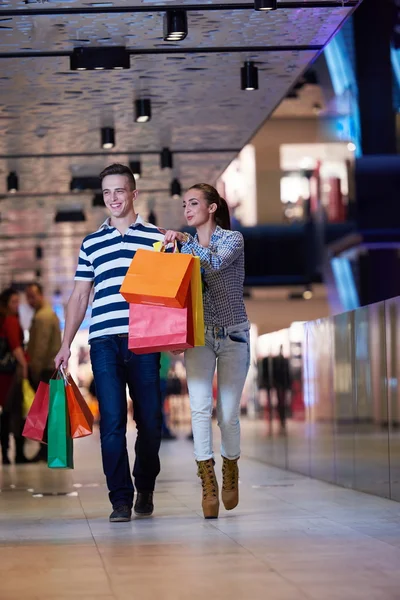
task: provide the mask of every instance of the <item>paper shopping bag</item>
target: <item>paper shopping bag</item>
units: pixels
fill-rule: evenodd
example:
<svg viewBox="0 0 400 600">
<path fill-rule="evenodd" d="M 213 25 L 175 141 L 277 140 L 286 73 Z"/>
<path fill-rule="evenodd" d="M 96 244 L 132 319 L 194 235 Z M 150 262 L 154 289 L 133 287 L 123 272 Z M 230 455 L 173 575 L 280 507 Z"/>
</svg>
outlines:
<svg viewBox="0 0 400 600">
<path fill-rule="evenodd" d="M 68 385 L 66 385 L 66 394 L 68 407 L 68 411 L 70 423 L 70 434 L 72 438 L 81 438 L 92 434 L 94 417 L 90 409 L 82 395 L 78 387 L 70 375 L 68 375 Z"/>
<path fill-rule="evenodd" d="M 70 428 L 65 385 L 64 379 L 55 379 L 50 381 L 49 413 L 48 424 L 48 468 L 73 468 L 73 443 L 70 434 Z"/>
<path fill-rule="evenodd" d="M 35 395 L 33 388 L 32 388 L 28 379 L 22 379 L 22 397 L 23 395 L 22 404 L 22 415 L 24 419 L 26 417 L 33 403 Z"/>
<path fill-rule="evenodd" d="M 190 286 L 191 289 L 192 303 L 193 327 L 194 331 L 194 346 L 204 346 L 205 344 L 204 309 L 203 305 L 202 284 L 200 265 L 200 258 L 195 255 Z"/>
<path fill-rule="evenodd" d="M 157 252 L 139 249 L 135 254 L 120 289 L 122 295 L 129 303 L 157 305 L 174 308 L 184 308 L 188 292 L 193 266 L 193 259 L 191 255 Z"/>
<path fill-rule="evenodd" d="M 192 306 L 190 287 L 185 308 L 175 308 L 135 304 L 130 304 L 129 323 L 129 332 L 128 347 L 136 354 L 141 354 L 166 351 L 183 350 L 194 347 L 194 340 Z"/>
<path fill-rule="evenodd" d="M 47 383 L 41 382 L 37 390 L 32 404 L 27 415 L 22 435 L 30 439 L 41 442 L 46 441 L 46 431 L 49 409 L 49 386 Z"/>
</svg>

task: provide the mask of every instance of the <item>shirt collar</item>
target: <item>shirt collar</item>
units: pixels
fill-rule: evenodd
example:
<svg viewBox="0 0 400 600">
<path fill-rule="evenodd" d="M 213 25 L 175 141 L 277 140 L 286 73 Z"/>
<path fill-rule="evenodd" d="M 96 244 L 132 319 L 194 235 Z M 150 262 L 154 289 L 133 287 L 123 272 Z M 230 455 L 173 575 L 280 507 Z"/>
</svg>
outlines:
<svg viewBox="0 0 400 600">
<path fill-rule="evenodd" d="M 220 226 L 217 225 L 210 239 L 210 244 L 213 240 L 214 241 L 219 238 L 222 230 Z M 196 232 L 195 237 L 196 241 L 198 241 L 198 235 Z"/>
<path fill-rule="evenodd" d="M 145 222 L 143 218 L 139 215 L 138 214 L 136 220 L 134 223 L 133 222 L 129 228 L 133 228 L 139 225 L 145 225 Z M 102 224 L 98 230 L 102 230 L 108 228 L 113 228 L 110 224 L 110 218 L 112 217 L 108 217 Z"/>
</svg>

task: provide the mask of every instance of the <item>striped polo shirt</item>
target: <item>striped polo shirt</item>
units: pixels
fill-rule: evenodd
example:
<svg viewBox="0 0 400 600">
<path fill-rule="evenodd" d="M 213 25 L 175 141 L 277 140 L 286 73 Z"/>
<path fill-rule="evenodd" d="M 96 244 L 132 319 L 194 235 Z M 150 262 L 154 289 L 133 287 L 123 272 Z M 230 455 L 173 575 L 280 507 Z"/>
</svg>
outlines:
<svg viewBox="0 0 400 600">
<path fill-rule="evenodd" d="M 85 237 L 81 246 L 75 280 L 94 282 L 94 292 L 89 333 L 89 341 L 100 336 L 128 333 L 129 319 L 129 306 L 119 291 L 124 278 L 137 249 L 153 250 L 153 244 L 164 239 L 163 231 L 145 221 L 138 215 L 135 222 L 131 225 L 123 236 L 115 227 L 111 226 L 109 217 L 97 231 Z"/>
</svg>

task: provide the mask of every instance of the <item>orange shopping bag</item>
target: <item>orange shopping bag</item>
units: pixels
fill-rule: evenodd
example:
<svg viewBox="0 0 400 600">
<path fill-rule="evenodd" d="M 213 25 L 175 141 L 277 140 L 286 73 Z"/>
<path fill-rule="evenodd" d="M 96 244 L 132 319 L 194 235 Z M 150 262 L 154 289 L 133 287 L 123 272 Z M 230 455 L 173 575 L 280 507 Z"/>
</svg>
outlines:
<svg viewBox="0 0 400 600">
<path fill-rule="evenodd" d="M 133 259 L 120 289 L 120 293 L 128 302 L 138 304 L 148 304 L 174 308 L 184 308 L 188 292 L 194 261 L 191 255 L 172 253 L 157 252 L 139 249 Z"/>
<path fill-rule="evenodd" d="M 66 394 L 70 424 L 70 434 L 72 438 L 81 438 L 92 434 L 94 417 L 89 408 L 78 387 L 70 375 L 67 376 Z"/>
<path fill-rule="evenodd" d="M 128 346 L 130 350 L 136 354 L 179 350 L 183 350 L 194 347 L 194 337 L 192 303 L 190 288 L 184 308 L 174 308 L 148 305 L 130 304 L 129 321 L 129 331 Z"/>
</svg>

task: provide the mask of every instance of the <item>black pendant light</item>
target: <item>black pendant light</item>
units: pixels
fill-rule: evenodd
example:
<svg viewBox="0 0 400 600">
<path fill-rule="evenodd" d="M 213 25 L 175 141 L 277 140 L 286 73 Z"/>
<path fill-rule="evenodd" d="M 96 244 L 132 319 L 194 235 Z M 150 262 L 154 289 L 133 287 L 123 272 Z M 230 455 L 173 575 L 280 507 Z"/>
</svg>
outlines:
<svg viewBox="0 0 400 600">
<path fill-rule="evenodd" d="M 135 179 L 136 180 L 137 180 L 141 177 L 142 171 L 141 165 L 141 161 L 137 160 L 135 161 L 130 161 L 129 164 L 130 169 Z"/>
<path fill-rule="evenodd" d="M 241 89 L 243 90 L 250 91 L 258 89 L 258 70 L 253 61 L 246 61 L 241 69 Z"/>
<path fill-rule="evenodd" d="M 115 145 L 115 133 L 114 128 L 109 127 L 105 127 L 101 129 L 101 140 L 102 148 L 105 149 L 110 149 L 114 147 Z"/>
<path fill-rule="evenodd" d="M 277 0 L 255 0 L 254 5 L 255 10 L 258 11 L 267 11 L 276 10 L 277 8 Z"/>
<path fill-rule="evenodd" d="M 147 98 L 137 99 L 135 102 L 135 121 L 139 123 L 143 123 L 147 122 L 151 120 L 151 100 Z"/>
<path fill-rule="evenodd" d="M 18 191 L 19 187 L 19 183 L 17 174 L 15 171 L 11 171 L 13 172 L 10 172 L 7 178 L 7 188 L 9 193 L 15 193 Z"/>
<path fill-rule="evenodd" d="M 161 152 L 160 155 L 160 165 L 161 169 L 165 169 L 168 168 L 172 169 L 173 167 L 173 158 L 172 153 L 168 147 L 164 147 Z"/>
<path fill-rule="evenodd" d="M 181 196 L 182 190 L 181 184 L 179 180 L 180 179 L 174 178 L 171 182 L 170 188 L 170 192 L 171 196 L 175 199 L 177 199 Z"/>
<path fill-rule="evenodd" d="M 187 19 L 187 15 L 185 10 L 168 10 L 164 15 L 163 31 L 164 37 L 164 41 L 181 41 L 186 38 L 188 32 Z"/>
</svg>

